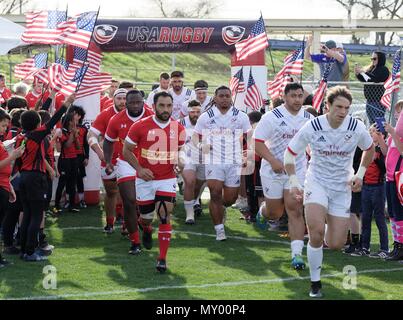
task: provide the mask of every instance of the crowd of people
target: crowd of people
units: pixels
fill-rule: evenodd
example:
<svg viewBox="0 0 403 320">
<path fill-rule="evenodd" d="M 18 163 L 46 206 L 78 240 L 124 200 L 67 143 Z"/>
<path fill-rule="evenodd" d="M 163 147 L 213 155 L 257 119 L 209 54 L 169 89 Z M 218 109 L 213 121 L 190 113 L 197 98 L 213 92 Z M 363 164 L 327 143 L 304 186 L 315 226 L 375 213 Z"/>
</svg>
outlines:
<svg viewBox="0 0 403 320">
<path fill-rule="evenodd" d="M 362 121 L 349 115 L 353 97 L 346 87 L 336 86 L 329 89 L 320 114 L 309 105 L 312 99 L 299 82 L 286 85 L 281 101 L 272 101 L 270 107 L 246 113 L 233 106 L 231 90 L 226 86 L 219 86 L 212 97 L 208 96 L 208 83 L 204 80 L 196 81 L 193 89 L 185 87 L 183 72 L 175 71 L 170 74 L 161 72 L 159 83 L 146 97 L 144 92 L 135 88 L 134 83 L 113 81 L 111 87 L 100 99 L 101 110 L 88 129 L 83 123 L 85 116 L 83 108 L 74 104 L 75 96 L 64 97 L 54 92 L 48 92 L 41 83 L 35 82 L 31 91 L 24 97 L 15 95 L 4 86 L 4 76 L 0 76 L 0 92 L 3 98 L 3 107 L 0 111 L 0 213 L 4 255 L 17 254 L 26 262 L 43 261 L 55 250 L 45 239 L 45 213 L 50 210 L 53 179 L 58 178 L 52 213 L 59 216 L 65 209 L 74 213 L 86 207 L 83 182 L 91 148 L 101 162 L 100 172 L 104 189 L 105 233 L 113 233 L 118 219 L 122 220 L 122 232 L 130 241 L 129 254 L 136 255 L 153 247 L 153 220 L 157 218 L 159 251 L 156 268 L 161 274 L 167 270 L 167 257 L 172 231 L 170 220 L 175 208 L 178 181 L 183 184 L 185 223 L 192 226 L 203 213 L 201 195 L 207 186 L 210 195 L 208 207 L 217 241 L 227 240 L 225 229 L 227 210 L 244 194 L 247 198 L 247 205 L 242 212 L 243 218 L 266 230 L 287 216 L 291 251 L 291 266 L 299 271 L 307 267 L 303 257 L 304 239 L 308 234 L 307 257 L 311 279 L 310 297 L 322 297 L 320 276 L 324 247 L 337 250 L 344 249 L 345 254 L 397 261 L 403 261 L 403 199 L 399 197 L 399 187 L 395 180 L 395 172 L 402 171 L 403 131 L 402 100 L 395 107 L 396 129 L 387 123 L 373 124 L 368 130 Z M 380 233 L 380 251 L 371 252 L 371 225 L 373 215 Z M 388 227 L 385 219 L 385 198 L 393 237 L 393 250 L 389 250 Z M 7 260 L 0 256 L 0 267 L 7 266 Z M 335 58 L 343 63 L 344 55 L 335 53 Z M 336 48 L 337 44 L 327 43 L 328 47 Z M 64 189 L 67 196 L 62 207 Z M 353 162 L 358 164 L 353 172 Z M 365 71 L 357 69 L 357 75 Z"/>
</svg>

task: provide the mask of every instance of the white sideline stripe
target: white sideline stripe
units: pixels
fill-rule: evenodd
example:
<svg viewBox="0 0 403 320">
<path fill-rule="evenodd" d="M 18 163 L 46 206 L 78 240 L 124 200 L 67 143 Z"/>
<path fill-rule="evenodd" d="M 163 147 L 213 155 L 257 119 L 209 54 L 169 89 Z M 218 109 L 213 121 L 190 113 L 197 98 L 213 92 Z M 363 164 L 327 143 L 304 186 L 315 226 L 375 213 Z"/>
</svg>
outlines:
<svg viewBox="0 0 403 320">
<path fill-rule="evenodd" d="M 140 293 L 164 290 L 181 289 L 188 289 L 218 287 L 231 287 L 247 285 L 262 284 L 285 282 L 289 282 L 299 280 L 309 280 L 311 276 L 307 276 L 303 277 L 297 277 L 279 278 L 262 280 L 230 282 L 195 285 L 167 286 L 154 287 L 135 289 L 98 292 L 93 292 L 69 294 L 46 296 L 32 296 L 16 298 L 10 298 L 4 300 L 50 300 L 80 297 L 91 297 L 111 295 L 117 295 L 135 293 Z M 392 272 L 399 271 L 403 271 L 403 266 L 402 268 L 382 269 L 372 269 L 360 271 L 356 274 L 379 273 Z M 346 275 L 343 273 L 336 273 L 334 274 L 330 274 L 322 275 L 321 278 L 332 278 Z"/>
<path fill-rule="evenodd" d="M 290 245 L 290 242 L 286 241 L 274 240 L 265 239 L 261 238 L 251 238 L 236 236 L 227 236 L 228 239 L 242 240 L 246 241 L 255 242 L 274 243 L 286 245 Z M 85 226 L 81 227 L 76 227 L 56 228 L 50 228 L 46 230 L 67 230 L 65 231 L 73 230 L 71 231 L 80 230 L 102 230 L 102 227 Z M 177 231 L 173 230 L 172 233 L 175 234 L 175 233 L 180 234 L 187 234 L 199 236 L 214 237 L 215 239 L 216 235 L 214 234 L 201 233 L 189 231 Z"/>
</svg>

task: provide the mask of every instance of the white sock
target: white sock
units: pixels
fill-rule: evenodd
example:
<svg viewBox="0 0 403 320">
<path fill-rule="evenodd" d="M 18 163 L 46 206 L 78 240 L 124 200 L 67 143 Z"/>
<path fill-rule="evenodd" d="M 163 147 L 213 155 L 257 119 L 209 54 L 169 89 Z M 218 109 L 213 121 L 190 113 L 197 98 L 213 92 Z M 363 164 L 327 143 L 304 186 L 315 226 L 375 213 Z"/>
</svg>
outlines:
<svg viewBox="0 0 403 320">
<path fill-rule="evenodd" d="M 184 201 L 184 205 L 186 213 L 186 220 L 190 220 L 190 219 L 194 220 L 194 211 L 193 207 L 195 202 L 195 200 L 190 200 L 192 201 Z"/>
<path fill-rule="evenodd" d="M 80 193 L 78 194 L 79 200 L 79 201 L 83 201 L 84 199 L 84 193 Z"/>
<path fill-rule="evenodd" d="M 311 247 L 310 243 L 308 243 L 307 250 L 307 256 L 309 265 L 311 281 L 320 281 L 320 277 L 322 264 L 323 260 L 323 245 L 319 248 L 315 248 Z"/>
<path fill-rule="evenodd" d="M 295 240 L 291 242 L 291 255 L 292 259 L 295 255 L 302 255 L 302 251 L 304 246 L 304 242 L 301 240 Z"/>
<path fill-rule="evenodd" d="M 214 226 L 216 233 L 217 233 L 222 230 L 224 230 L 224 224 L 218 224 L 220 225 L 216 225 Z"/>
</svg>

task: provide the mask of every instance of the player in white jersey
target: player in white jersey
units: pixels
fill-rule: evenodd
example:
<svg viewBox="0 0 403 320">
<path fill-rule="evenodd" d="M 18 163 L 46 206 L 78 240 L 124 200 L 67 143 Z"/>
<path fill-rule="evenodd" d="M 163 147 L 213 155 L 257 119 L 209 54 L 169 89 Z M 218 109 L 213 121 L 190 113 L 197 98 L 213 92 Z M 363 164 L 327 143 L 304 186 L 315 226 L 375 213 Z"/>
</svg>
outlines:
<svg viewBox="0 0 403 320">
<path fill-rule="evenodd" d="M 194 89 L 196 96 L 196 101 L 200 102 L 201 108 L 201 113 L 203 113 L 211 106 L 213 102 L 213 98 L 210 96 L 208 96 L 208 83 L 204 80 L 197 80 L 194 85 Z M 188 102 L 182 103 L 181 116 L 184 117 L 188 115 Z"/>
<path fill-rule="evenodd" d="M 205 167 L 198 148 L 191 142 L 195 126 L 201 113 L 201 107 L 199 101 L 193 100 L 188 103 L 189 115 L 179 121 L 186 128 L 186 142 L 183 153 L 181 155 L 183 159 L 181 161 L 184 165 L 182 169 L 182 176 L 185 182 L 184 195 L 184 203 L 186 214 L 185 224 L 195 224 L 195 212 L 194 208 L 196 204 L 202 187 L 205 181 Z"/>
<path fill-rule="evenodd" d="M 210 202 L 209 206 L 210 212 L 215 228 L 217 236 L 216 240 L 221 241 L 226 239 L 224 227 L 224 218 L 225 208 L 230 206 L 236 201 L 240 184 L 240 180 L 242 163 L 242 143 L 244 136 L 251 128 L 248 116 L 244 113 L 232 106 L 231 90 L 227 86 L 222 86 L 216 89 L 214 99 L 214 105 L 204 113 L 200 117 L 195 127 L 195 133 L 192 139 L 194 143 L 199 143 L 200 136 L 202 140 L 200 147 L 206 155 L 204 160 L 207 184 L 210 190 Z"/>
<path fill-rule="evenodd" d="M 168 92 L 170 83 L 170 77 L 168 73 L 164 72 L 160 74 L 159 81 L 159 86 L 155 89 L 150 92 L 147 98 L 146 103 L 148 107 L 152 107 L 152 106 L 154 102 L 154 97 L 156 93 L 161 92 L 163 91 Z"/>
<path fill-rule="evenodd" d="M 284 156 L 285 168 L 289 176 L 292 196 L 301 199 L 304 195 L 305 214 L 309 232 L 309 242 L 307 248 L 307 256 L 310 269 L 311 285 L 310 297 L 322 297 L 321 289 L 320 274 L 323 258 L 323 244 L 324 238 L 330 249 L 338 250 L 343 248 L 348 231 L 350 214 L 351 192 L 360 192 L 366 169 L 372 161 L 374 154 L 373 142 L 364 124 L 348 115 L 349 109 L 352 102 L 352 96 L 348 89 L 344 87 L 337 86 L 329 89 L 326 99 L 329 112 L 305 124 L 290 142 Z M 299 155 L 304 153 L 309 143 L 311 151 L 311 158 L 305 181 L 303 193 L 299 179 L 296 175 L 295 160 Z M 352 166 L 354 153 L 357 146 L 364 151 L 358 172 L 354 176 Z M 327 229 L 325 235 L 325 224 L 327 224 Z"/>
<path fill-rule="evenodd" d="M 170 93 L 174 100 L 173 105 L 173 109 L 172 118 L 176 120 L 180 119 L 181 115 L 182 105 L 186 102 L 196 99 L 196 95 L 194 91 L 188 88 L 184 87 L 183 79 L 184 75 L 181 71 L 175 71 L 171 73 L 171 87 L 168 92 Z"/>
<path fill-rule="evenodd" d="M 290 193 L 290 187 L 288 181 L 288 177 L 284 169 L 283 162 L 284 153 L 287 148 L 288 144 L 295 135 L 306 122 L 314 117 L 302 108 L 303 102 L 303 87 L 298 83 L 290 83 L 285 87 L 284 94 L 284 104 L 265 114 L 257 126 L 254 134 L 256 153 L 262 157 L 262 163 L 260 171 L 263 190 L 266 204 L 268 219 L 279 220 L 284 213 L 284 206 L 288 216 L 288 227 L 291 240 L 291 264 L 295 269 L 300 270 L 305 268 L 305 264 L 302 257 L 302 252 L 304 245 L 304 241 L 305 225 L 303 217 L 303 207 L 302 203 L 297 201 Z M 304 181 L 307 164 L 305 154 L 301 153 L 297 159 L 296 163 L 297 173 L 300 181 Z M 262 209 L 258 214 L 257 219 L 261 219 Z"/>
</svg>

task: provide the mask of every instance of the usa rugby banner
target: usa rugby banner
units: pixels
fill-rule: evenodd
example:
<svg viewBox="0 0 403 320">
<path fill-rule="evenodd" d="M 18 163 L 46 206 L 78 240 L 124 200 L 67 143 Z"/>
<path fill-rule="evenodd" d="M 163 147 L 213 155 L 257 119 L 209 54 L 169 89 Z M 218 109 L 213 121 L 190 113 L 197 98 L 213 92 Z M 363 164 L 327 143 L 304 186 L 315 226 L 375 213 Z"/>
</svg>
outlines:
<svg viewBox="0 0 403 320">
<path fill-rule="evenodd" d="M 135 52 L 153 51 L 156 52 L 230 52 L 235 50 L 235 44 L 247 38 L 252 28 L 256 21 L 222 20 L 176 20 L 172 19 L 164 20 L 142 19 L 98 19 L 94 30 L 93 39 L 102 50 L 106 52 L 110 51 Z"/>
</svg>

